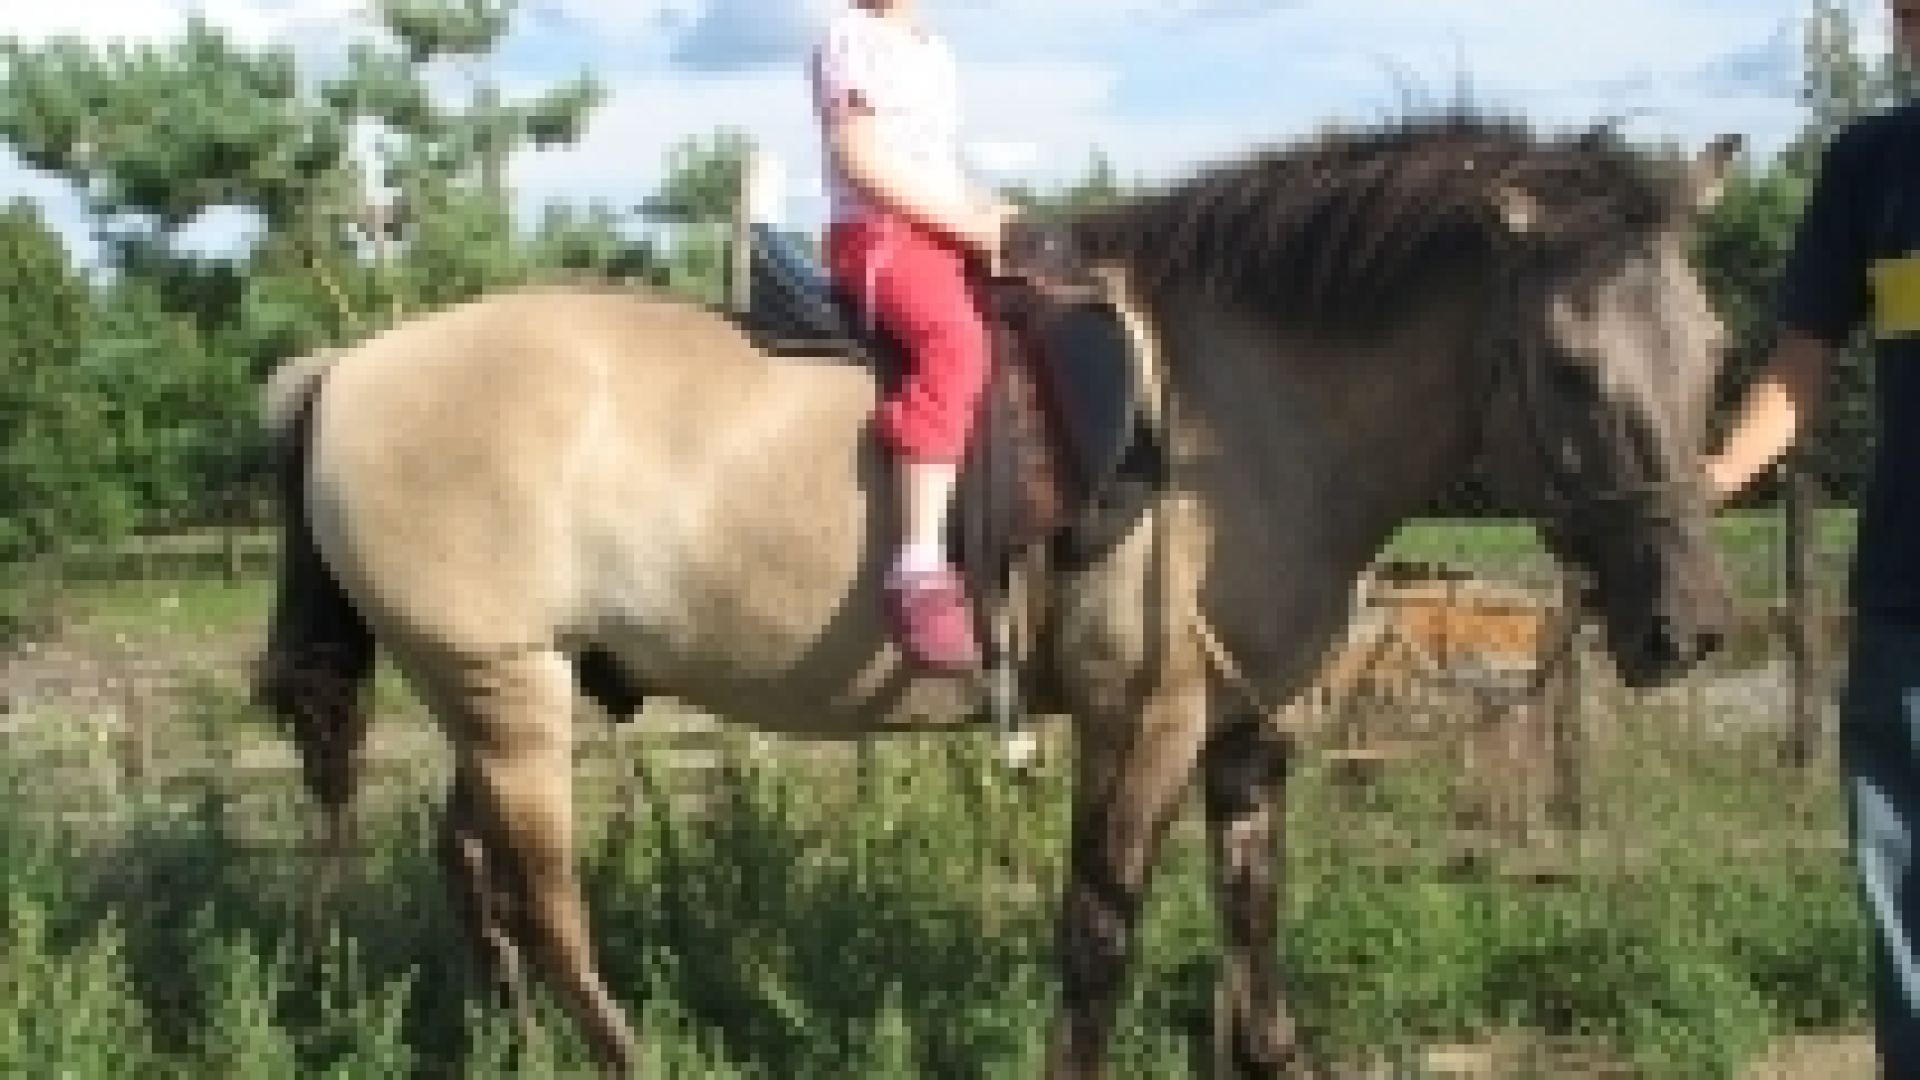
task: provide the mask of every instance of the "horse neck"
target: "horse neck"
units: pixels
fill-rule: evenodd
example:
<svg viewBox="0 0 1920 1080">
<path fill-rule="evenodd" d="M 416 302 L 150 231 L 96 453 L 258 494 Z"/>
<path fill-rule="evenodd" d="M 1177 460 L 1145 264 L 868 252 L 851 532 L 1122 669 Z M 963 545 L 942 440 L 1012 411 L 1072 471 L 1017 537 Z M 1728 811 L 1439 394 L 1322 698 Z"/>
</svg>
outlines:
<svg viewBox="0 0 1920 1080">
<path fill-rule="evenodd" d="M 1480 445 L 1488 383 L 1477 359 L 1483 355 L 1484 286 L 1472 274 L 1413 297 L 1396 312 L 1382 312 L 1377 332 L 1339 337 L 1294 331 L 1192 296 L 1163 307 L 1169 380 L 1177 408 L 1193 429 L 1176 437 L 1177 454 L 1217 462 L 1220 497 L 1257 500 L 1262 518 L 1291 533 L 1290 545 L 1317 548 L 1312 554 L 1356 571 L 1374 555 L 1399 525 L 1465 475 Z"/>
</svg>

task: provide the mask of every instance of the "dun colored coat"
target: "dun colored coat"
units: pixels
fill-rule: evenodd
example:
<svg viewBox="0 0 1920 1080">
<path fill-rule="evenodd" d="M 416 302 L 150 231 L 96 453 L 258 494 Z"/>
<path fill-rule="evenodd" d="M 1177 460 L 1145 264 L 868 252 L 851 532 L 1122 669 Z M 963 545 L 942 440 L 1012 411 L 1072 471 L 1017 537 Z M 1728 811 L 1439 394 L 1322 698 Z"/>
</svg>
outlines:
<svg viewBox="0 0 1920 1080">
<path fill-rule="evenodd" d="M 1054 1078 L 1100 1077 L 1156 846 L 1191 780 L 1202 787 L 1224 928 L 1220 1071 L 1274 1077 L 1298 1062 L 1277 953 L 1279 808 L 1289 743 L 1270 715 L 1304 687 L 1342 628 L 1353 583 L 1398 525 L 1476 468 L 1513 504 L 1535 511 L 1555 552 L 1595 576 L 1616 663 L 1637 684 L 1673 677 L 1711 649 L 1727 613 L 1697 460 L 1720 331 L 1685 256 L 1684 237 L 1731 155 L 1723 143 L 1692 164 L 1646 156 L 1605 132 L 1552 138 L 1484 117 L 1448 116 L 1347 133 L 1255 156 L 1075 222 L 1079 243 L 1126 281 L 1173 466 L 1172 490 L 1109 558 L 1055 582 L 1039 664 L 1073 718 L 1076 788 L 1071 863 L 1059 923 L 1060 998 L 1047 1067 Z M 558 992 L 612 1070 L 639 1060 L 634 1033 L 596 969 L 572 851 L 569 732 L 576 689 L 571 657 L 593 650 L 630 684 L 766 730 L 835 739 L 964 708 L 952 684 L 911 680 L 884 639 L 876 594 L 890 513 L 886 464 L 869 435 L 875 379 L 859 366 L 760 355 L 724 317 L 685 303 L 608 289 L 542 289 L 503 294 L 406 323 L 348 351 L 285 366 L 273 385 L 272 423 L 285 448 L 285 566 L 259 687 L 301 744 L 309 785 L 336 829 L 354 793 L 366 681 L 376 641 L 429 704 L 457 757 L 444 834 L 444 859 L 479 957 L 512 984 L 523 964 Z"/>
</svg>

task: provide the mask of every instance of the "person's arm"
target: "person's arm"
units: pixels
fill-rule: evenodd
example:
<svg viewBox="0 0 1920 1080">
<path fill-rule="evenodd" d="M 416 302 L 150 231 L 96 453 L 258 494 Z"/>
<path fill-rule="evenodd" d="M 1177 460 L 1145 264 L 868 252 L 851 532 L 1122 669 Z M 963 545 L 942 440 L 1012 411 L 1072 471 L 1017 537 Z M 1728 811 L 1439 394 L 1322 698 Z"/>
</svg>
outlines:
<svg viewBox="0 0 1920 1080">
<path fill-rule="evenodd" d="M 1860 127 L 1841 134 L 1827 150 L 1781 277 L 1777 303 L 1781 340 L 1748 393 L 1720 453 L 1706 461 L 1706 477 L 1715 495 L 1724 501 L 1741 491 L 1793 444 L 1810 426 L 1822 403 L 1833 360 L 1849 340 L 1867 308 L 1868 226 L 1861 211 L 1878 182 L 1873 134 Z"/>
<path fill-rule="evenodd" d="M 1788 329 L 1748 392 L 1719 454 L 1706 463 L 1707 478 L 1717 498 L 1725 500 L 1735 496 L 1791 447 L 1798 434 L 1810 427 L 1823 402 L 1830 368 L 1837 350 L 1824 340 Z"/>
<path fill-rule="evenodd" d="M 997 204 L 950 198 L 926 190 L 877 151 L 872 134 L 872 113 L 855 99 L 836 109 L 827 124 L 829 150 L 839 171 L 866 197 L 927 226 L 948 233 L 966 245 L 989 255 L 997 249 L 1004 215 Z"/>
</svg>

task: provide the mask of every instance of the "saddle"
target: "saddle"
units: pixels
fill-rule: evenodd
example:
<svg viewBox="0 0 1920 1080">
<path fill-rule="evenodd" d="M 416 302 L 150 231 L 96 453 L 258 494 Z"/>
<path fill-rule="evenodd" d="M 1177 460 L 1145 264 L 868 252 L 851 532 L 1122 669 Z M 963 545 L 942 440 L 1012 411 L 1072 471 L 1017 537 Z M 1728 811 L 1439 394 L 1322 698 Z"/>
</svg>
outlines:
<svg viewBox="0 0 1920 1080">
<path fill-rule="evenodd" d="M 983 642 L 994 642 L 992 605 L 1005 600 L 1015 563 L 1040 564 L 1041 570 L 1081 570 L 1117 547 L 1164 486 L 1162 445 L 1140 400 L 1135 350 L 1117 307 L 1063 230 L 1020 221 L 1009 226 L 1000 271 L 985 283 L 993 361 L 951 514 L 951 543 L 973 582 Z M 871 327 L 797 239 L 758 223 L 749 230 L 747 305 L 734 319 L 762 351 L 776 355 L 838 356 L 870 365 L 883 389 L 891 391 L 905 370 L 905 350 L 882 329 Z"/>
</svg>

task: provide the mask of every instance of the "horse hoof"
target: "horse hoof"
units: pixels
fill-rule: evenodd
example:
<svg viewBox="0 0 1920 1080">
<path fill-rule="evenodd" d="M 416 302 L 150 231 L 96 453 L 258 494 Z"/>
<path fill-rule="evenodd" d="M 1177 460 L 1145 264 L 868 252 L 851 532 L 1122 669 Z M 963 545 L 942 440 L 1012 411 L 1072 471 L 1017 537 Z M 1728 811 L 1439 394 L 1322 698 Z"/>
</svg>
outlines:
<svg viewBox="0 0 1920 1080">
<path fill-rule="evenodd" d="M 1002 736 L 1000 748 L 1003 766 L 1010 771 L 1024 775 L 1033 768 L 1038 759 L 1041 747 L 1038 734 L 1028 729 L 1018 729 Z"/>
<path fill-rule="evenodd" d="M 1318 1075 L 1311 1067 L 1297 1040 L 1292 1023 L 1278 1020 L 1264 1029 L 1235 1040 L 1232 1075 L 1237 1080 L 1318 1080 Z"/>
</svg>

